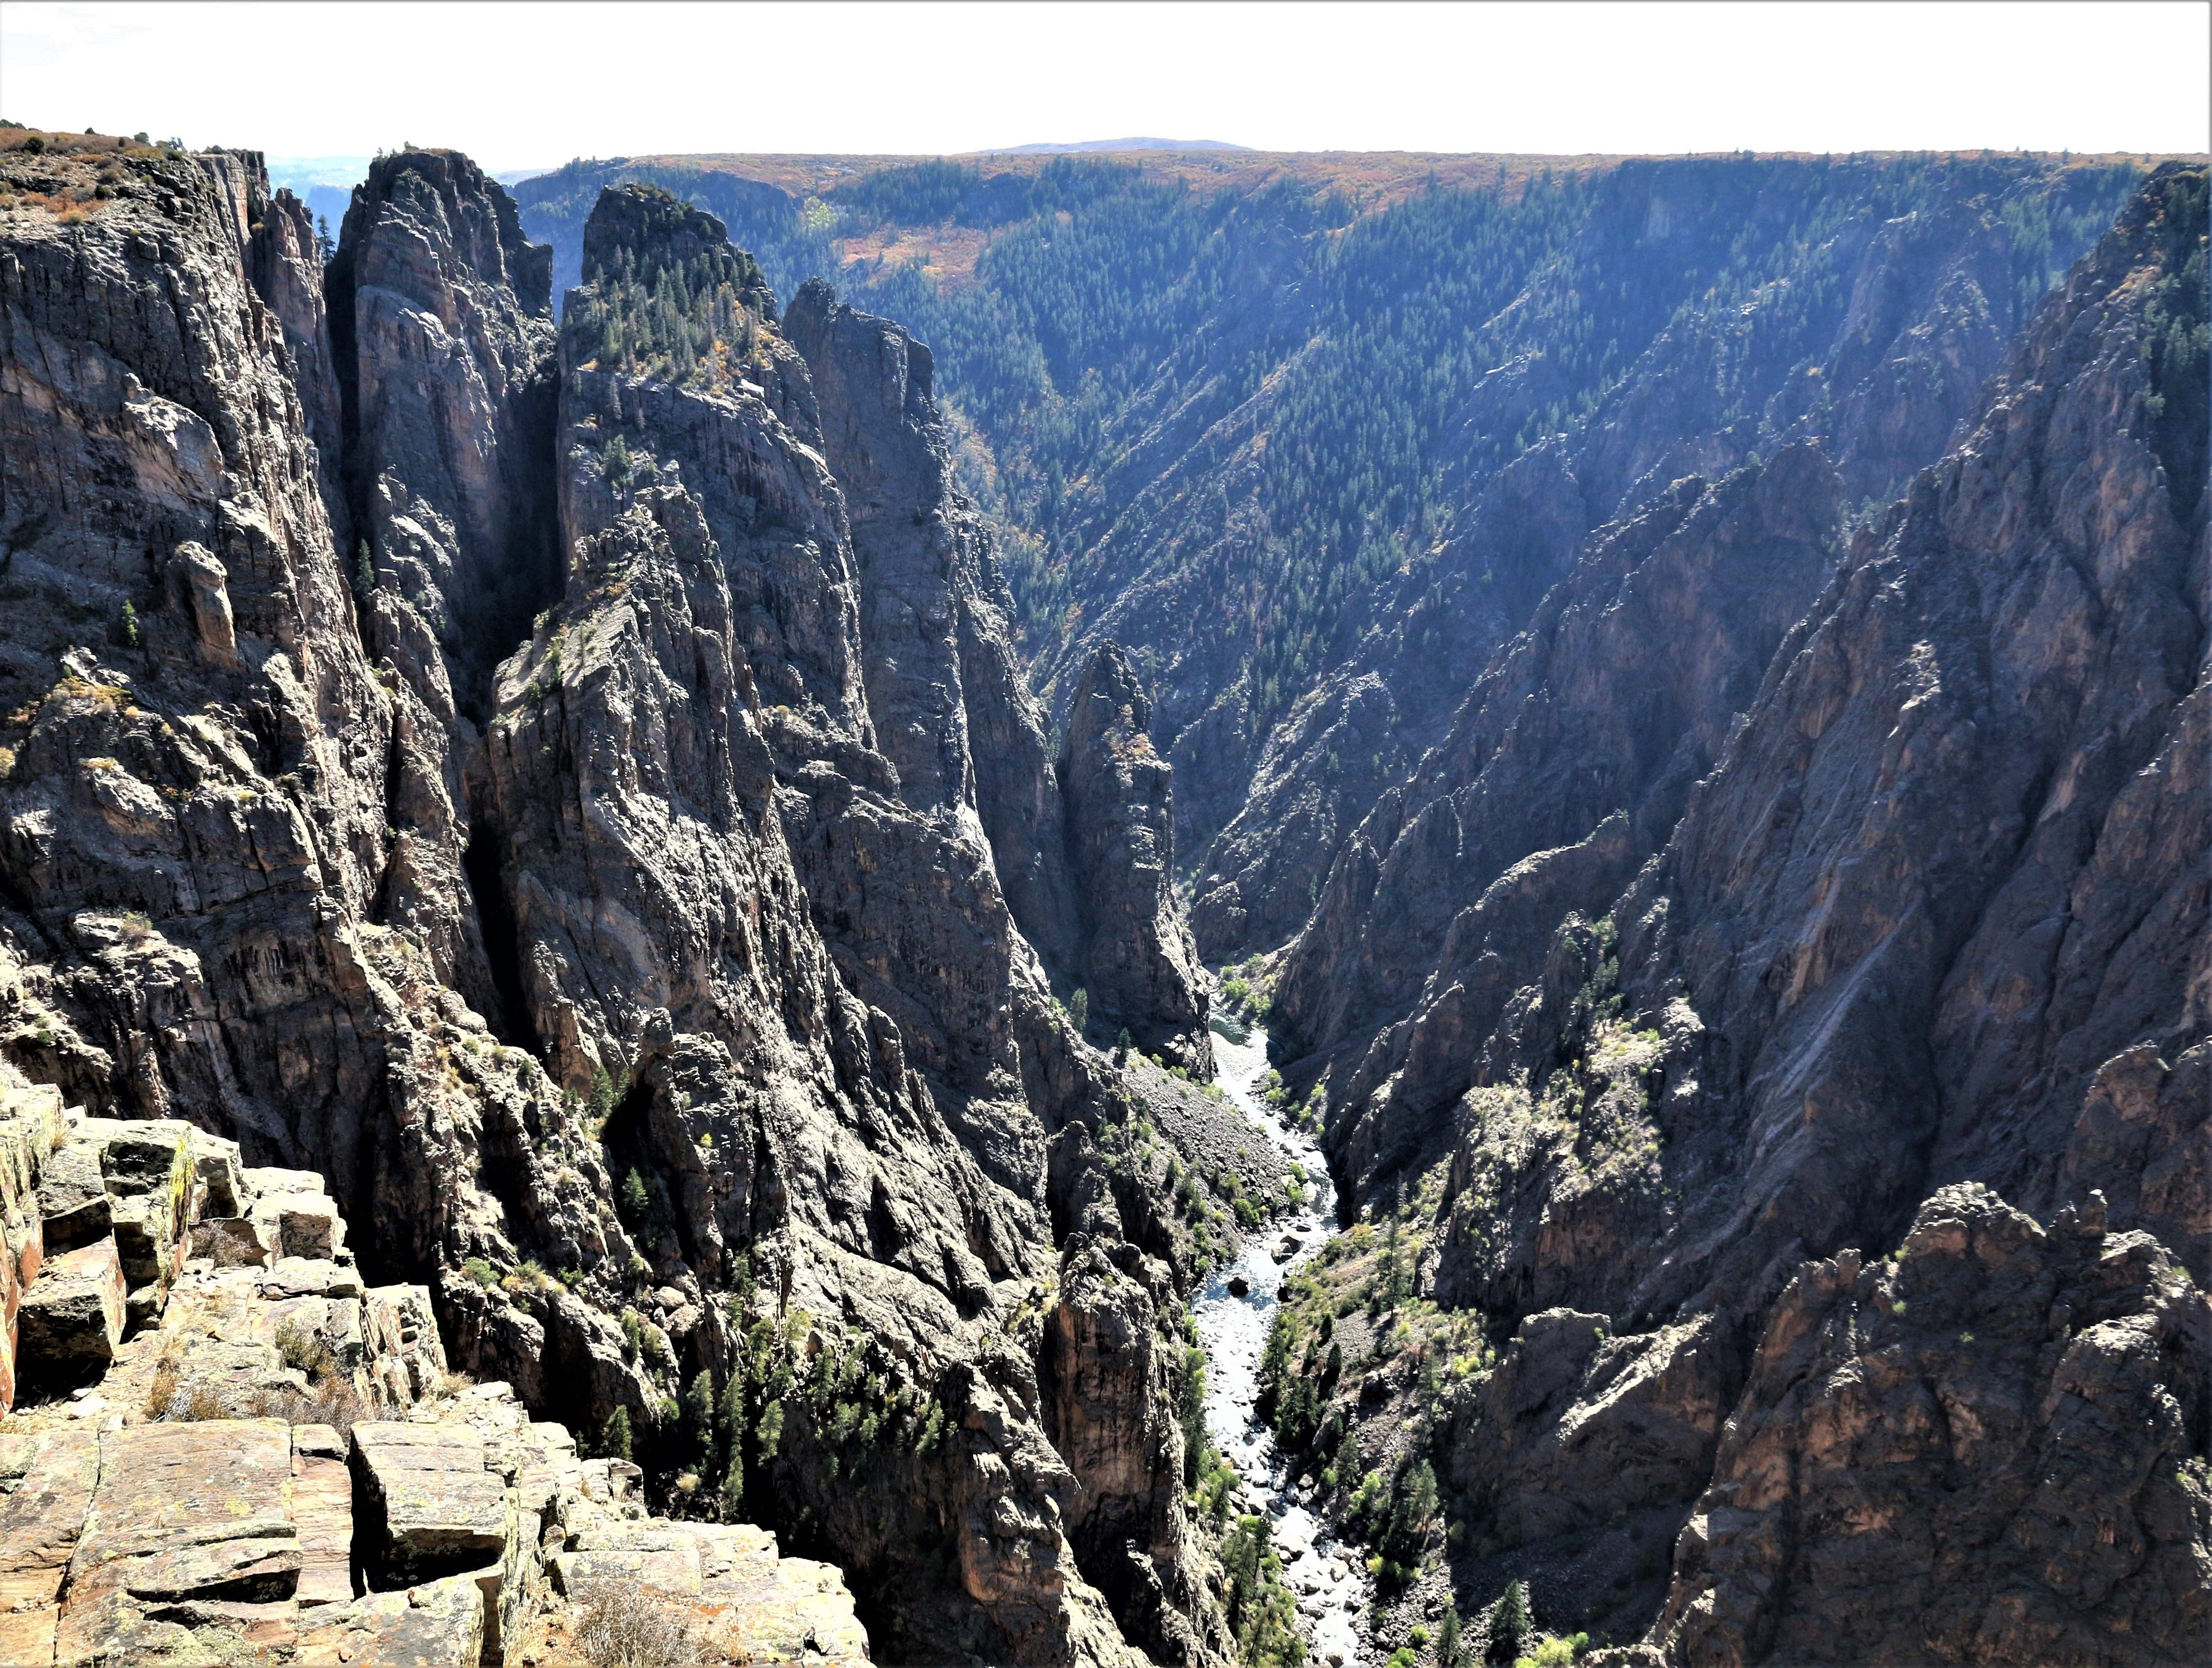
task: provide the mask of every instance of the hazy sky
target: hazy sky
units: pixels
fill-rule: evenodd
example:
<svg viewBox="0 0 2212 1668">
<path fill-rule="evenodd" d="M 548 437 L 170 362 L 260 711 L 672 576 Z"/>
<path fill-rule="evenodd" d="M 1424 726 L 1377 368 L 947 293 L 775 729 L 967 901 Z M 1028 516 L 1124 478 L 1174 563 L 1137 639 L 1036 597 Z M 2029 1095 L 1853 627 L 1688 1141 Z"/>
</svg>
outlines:
<svg viewBox="0 0 2212 1668">
<path fill-rule="evenodd" d="M 573 155 L 698 150 L 954 152 L 1020 143 L 1145 135 L 1227 140 L 1261 149 L 1584 152 L 1978 148 L 2203 150 L 2211 119 L 2212 9 L 2203 4 L 61 4 L 0 3 L 0 114 L 39 126 L 170 135 L 293 156 L 364 154 L 406 141 L 459 146 L 495 170 L 553 164 Z"/>
</svg>

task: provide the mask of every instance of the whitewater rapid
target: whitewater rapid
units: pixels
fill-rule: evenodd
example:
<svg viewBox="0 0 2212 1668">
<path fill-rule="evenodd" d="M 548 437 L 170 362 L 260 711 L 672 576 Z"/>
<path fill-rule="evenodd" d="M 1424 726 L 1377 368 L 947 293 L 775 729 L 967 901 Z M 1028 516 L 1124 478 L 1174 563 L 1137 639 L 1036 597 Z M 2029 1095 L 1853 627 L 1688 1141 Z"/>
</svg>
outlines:
<svg viewBox="0 0 2212 1668">
<path fill-rule="evenodd" d="M 1285 1128 L 1261 1100 L 1257 1087 L 1268 1070 L 1265 1033 L 1259 1027 L 1215 1027 L 1216 1081 L 1253 1127 L 1305 1172 L 1307 1205 L 1293 1217 L 1272 1219 L 1250 1234 L 1238 1259 L 1216 1271 L 1193 1307 L 1207 1365 L 1205 1416 L 1210 1439 L 1243 1477 L 1246 1511 L 1267 1515 L 1285 1583 L 1297 1596 L 1299 1622 L 1313 1663 L 1352 1668 L 1365 1660 L 1359 1639 L 1372 1592 L 1358 1549 L 1341 1545 L 1312 1509 L 1319 1491 L 1302 1489 L 1283 1464 L 1272 1433 L 1255 1415 L 1261 1356 L 1276 1310 L 1278 1285 L 1317 1253 L 1335 1229 L 1334 1191 L 1319 1145 L 1304 1130 Z M 1298 1250 L 1279 1264 L 1273 1253 L 1287 1234 L 1300 1242 Z M 1231 1281 L 1240 1275 L 1249 1288 L 1243 1296 L 1231 1294 Z"/>
</svg>

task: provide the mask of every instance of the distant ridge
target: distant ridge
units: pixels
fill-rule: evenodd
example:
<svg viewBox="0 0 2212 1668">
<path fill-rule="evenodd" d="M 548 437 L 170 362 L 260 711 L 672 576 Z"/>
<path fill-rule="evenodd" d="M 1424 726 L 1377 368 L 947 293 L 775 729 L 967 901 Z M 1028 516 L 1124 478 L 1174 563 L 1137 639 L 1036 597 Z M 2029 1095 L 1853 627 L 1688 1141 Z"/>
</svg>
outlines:
<svg viewBox="0 0 2212 1668">
<path fill-rule="evenodd" d="M 970 153 L 974 155 L 1038 155 L 1160 150 L 1245 152 L 1251 148 L 1228 143 L 1208 140 L 1182 140 L 1157 137 L 1128 137 L 1070 143 L 1036 143 Z"/>
</svg>

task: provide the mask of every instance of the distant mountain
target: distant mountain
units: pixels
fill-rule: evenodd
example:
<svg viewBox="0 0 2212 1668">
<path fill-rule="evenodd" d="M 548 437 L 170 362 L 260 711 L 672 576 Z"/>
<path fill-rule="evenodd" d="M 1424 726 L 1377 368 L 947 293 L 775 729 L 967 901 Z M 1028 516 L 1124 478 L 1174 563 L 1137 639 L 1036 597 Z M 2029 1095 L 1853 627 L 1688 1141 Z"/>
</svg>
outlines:
<svg viewBox="0 0 2212 1668">
<path fill-rule="evenodd" d="M 1184 140 L 1154 137 L 1127 137 L 1069 143 L 1036 143 L 973 153 L 979 155 L 1054 155 L 1114 153 L 1137 151 L 1209 151 L 1249 152 L 1251 148 L 1213 140 Z"/>
</svg>

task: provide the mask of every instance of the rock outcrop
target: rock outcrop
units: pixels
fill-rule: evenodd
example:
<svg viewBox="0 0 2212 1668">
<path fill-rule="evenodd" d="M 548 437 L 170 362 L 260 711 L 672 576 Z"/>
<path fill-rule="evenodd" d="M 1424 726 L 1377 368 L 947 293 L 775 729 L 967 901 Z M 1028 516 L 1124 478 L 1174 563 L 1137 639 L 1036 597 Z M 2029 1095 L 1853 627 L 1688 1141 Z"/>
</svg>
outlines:
<svg viewBox="0 0 2212 1668">
<path fill-rule="evenodd" d="M 1125 1243 L 1110 1252 L 1097 1245 L 1073 1248 L 1062 1264 L 1057 1304 L 1046 1322 L 1046 1426 L 1082 1487 L 1067 1512 L 1067 1528 L 1085 1570 L 1109 1595 L 1129 1638 L 1154 1664 L 1200 1664 L 1232 1654 L 1232 1643 L 1203 1597 L 1205 1576 L 1183 1489 L 1183 1438 L 1175 1412 L 1184 1345 L 1167 1319 L 1179 1302 L 1170 1267 Z"/>
<path fill-rule="evenodd" d="M 378 158 L 348 208 L 327 281 L 339 376 L 347 393 L 347 493 L 380 589 L 388 590 L 435 639 L 458 702 L 481 723 L 493 667 L 559 587 L 550 478 L 555 389 L 550 253 L 523 238 L 511 198 L 464 155 L 446 150 L 404 150 Z"/>
<path fill-rule="evenodd" d="M 2212 1637 L 2212 1600 L 2201 1574 L 2212 1528 L 2212 1488 L 2203 1456 L 2207 1383 L 2212 1383 L 2212 1308 L 2178 1262 L 2146 1233 L 2108 1228 L 2097 1196 L 2042 1227 L 1977 1184 L 1957 1184 L 1928 1199 L 1893 1257 L 1865 1263 L 1855 1251 L 1803 1267 L 1775 1306 L 1706 1489 L 1676 1545 L 1674 1584 L 1647 1648 L 1619 1659 L 1720 1663 L 1882 1660 L 2156 1663 L 2192 1660 Z"/>
<path fill-rule="evenodd" d="M 1150 702 L 1127 654 L 1109 642 L 1097 649 L 1071 703 L 1059 774 L 1066 798 L 1070 853 L 1083 939 L 1081 959 L 1091 1007 L 1101 1031 L 1125 1030 L 1142 1050 L 1165 1051 L 1203 1077 L 1212 1073 L 1205 981 L 1173 891 L 1174 836 L 1170 768 L 1152 750 Z"/>
<path fill-rule="evenodd" d="M 100 1239 L 46 1261 L 28 1281 L 13 1361 L 27 1384 L 70 1394 L 19 1409 L 0 1431 L 0 1653 L 8 1663 L 67 1668 L 126 1660 L 263 1659 L 488 1664 L 531 1660 L 614 1606 L 689 1635 L 704 1659 L 866 1661 L 867 1636 L 834 1568 L 779 1556 L 775 1537 L 751 1526 L 649 1520 L 637 1495 L 638 1468 L 618 1459 L 582 1460 L 565 1428 L 532 1419 L 505 1384 L 471 1385 L 449 1373 L 426 1288 L 364 1286 L 317 1175 L 239 1166 L 236 1148 L 185 1123 L 88 1118 L 48 1087 L 0 1085 L 0 1195 L 8 1203 L 13 1266 L 34 1265 L 41 1234 L 62 1244 L 87 1232 L 78 1178 L 105 1175 L 118 1214 Z M 131 1293 L 132 1336 L 122 1338 L 122 1314 L 52 1300 L 84 1282 L 76 1267 L 97 1257 L 111 1273 L 132 1256 L 122 1206 L 145 1196 L 131 1184 L 159 1174 L 167 1218 L 156 1272 Z"/>
<path fill-rule="evenodd" d="M 872 1337 L 897 1380 L 969 1413 L 938 1464 L 874 1469 L 842 1483 L 815 1428 L 793 1428 L 776 1475 L 794 1513 L 817 1520 L 870 1603 L 895 1606 L 894 1635 L 1035 1658 L 1109 1656 L 1121 1648 L 1060 1525 L 1074 1481 L 1044 1437 L 1033 1366 L 987 1340 L 1054 1263 L 1048 1138 L 1119 1103 L 1102 1062 L 1060 1028 L 1045 975 L 996 873 L 994 847 L 1042 855 L 1024 873 L 1035 904 L 1066 886 L 1040 728 L 1018 685 L 980 527 L 949 486 L 924 351 L 889 323 L 851 314 L 819 289 L 797 298 L 787 328 L 713 218 L 645 191 L 613 193 L 586 236 L 586 288 L 569 298 L 562 333 L 563 529 L 573 556 L 568 596 L 502 673 L 489 762 L 531 1021 L 553 1068 L 582 1097 L 599 1081 L 623 1085 L 602 1141 L 665 1208 L 638 1243 L 654 1282 L 704 1294 L 742 1257 L 783 1306 Z M 678 271 L 732 315 L 727 345 L 681 372 L 688 343 L 663 323 L 612 343 L 657 273 Z M 685 1359 L 725 1367 L 736 1342 L 705 1303 L 690 1302 L 672 1334 Z M 970 705 L 1024 742 L 987 788 L 968 740 Z M 934 1574 L 941 1548 L 957 1547 L 964 1616 Z M 1010 787 L 1006 773 L 1025 756 L 1039 774 Z"/>
<path fill-rule="evenodd" d="M 811 297 L 787 337 L 757 272 L 711 221 L 663 198 L 611 199 L 583 306 L 571 307 L 558 413 L 542 253 L 520 243 L 503 192 L 451 152 L 386 157 L 358 196 L 327 290 L 349 517 L 373 557 L 365 572 L 333 545 L 325 468 L 295 378 L 324 393 L 296 219 L 271 205 L 251 156 L 196 160 L 103 141 L 7 154 L 7 167 L 119 179 L 82 217 L 32 205 L 6 221 L 4 380 L 10 577 L 27 600 L 3 642 L 9 697 L 0 982 L 8 1057 L 94 1111 L 234 1140 L 245 1165 L 296 1170 L 196 1227 L 194 1245 L 161 1239 L 155 1190 L 76 1175 L 65 1213 L 117 1249 L 64 1251 L 33 1309 L 97 1357 L 125 1349 L 171 1255 L 237 1260 L 277 1242 L 327 1257 L 351 1215 L 364 1268 L 423 1287 L 453 1361 L 607 1444 L 630 1432 L 653 1500 L 727 1517 L 751 1507 L 848 1569 L 864 1610 L 896 1646 L 1040 1662 L 1130 1660 L 1121 1623 L 1218 1660 L 1215 1604 L 1174 1511 L 1152 1513 L 1149 1586 L 1100 1537 L 1115 1603 L 1087 1578 L 1066 1518 L 1085 1485 L 1051 1444 L 1037 1373 L 1066 1201 L 1110 1190 L 1091 1131 L 1131 1115 L 1115 1072 L 1059 1018 L 1051 991 L 1080 983 L 1065 809 L 1004 629 L 1006 601 L 975 511 L 951 490 L 925 351 L 892 326 Z M 757 1550 L 702 1530 L 667 1548 L 611 1542 L 576 1550 L 672 1555 L 709 1603 L 742 1607 Z M 427 1571 L 443 1529 L 379 1553 L 394 1580 Z M 494 1514 L 483 1483 L 452 1531 L 473 1557 Z M 904 1423 L 852 1422 L 861 1385 L 880 1387 Z M 1180 1430 L 1170 1426 L 1155 1493 L 1179 1501 Z M 644 304 L 679 279 L 706 310 L 697 320 Z M 1202 1026 L 1203 996 L 1155 987 L 1166 1011 Z M 507 667 L 500 633 L 550 600 Z M 1145 1324 L 1181 1325 L 1164 1291 Z"/>
</svg>

